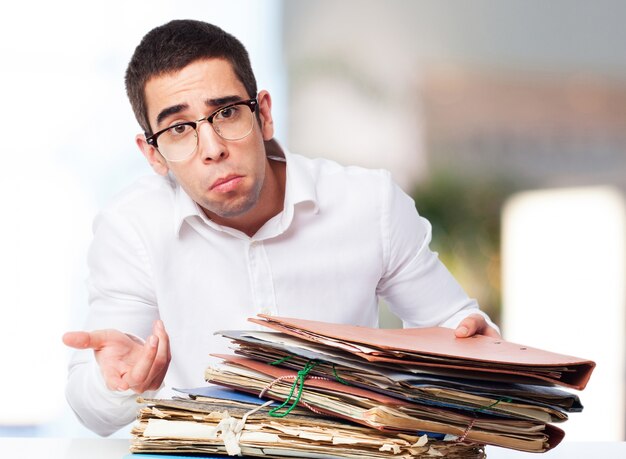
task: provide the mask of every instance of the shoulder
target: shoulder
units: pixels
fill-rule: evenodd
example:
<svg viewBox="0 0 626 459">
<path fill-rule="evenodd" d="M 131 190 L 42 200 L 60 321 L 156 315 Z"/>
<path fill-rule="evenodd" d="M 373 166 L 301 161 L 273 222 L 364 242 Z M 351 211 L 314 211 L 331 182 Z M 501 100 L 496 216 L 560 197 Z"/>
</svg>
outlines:
<svg viewBox="0 0 626 459">
<path fill-rule="evenodd" d="M 156 175 L 139 177 L 134 183 L 117 193 L 101 210 L 94 223 L 95 227 L 103 220 L 121 220 L 130 223 L 134 226 L 139 225 L 155 225 L 160 223 L 163 219 L 172 218 L 174 213 L 177 185 L 173 179 Z"/>
<path fill-rule="evenodd" d="M 343 165 L 333 160 L 322 158 L 309 158 L 295 154 L 289 154 L 289 162 L 298 168 L 307 172 L 316 183 L 318 190 L 325 186 L 338 187 L 344 189 L 358 191 L 362 191 L 366 189 L 379 192 L 381 187 L 387 188 L 391 186 L 393 182 L 390 172 L 384 169 L 373 169 L 359 166 L 349 165 Z"/>
<path fill-rule="evenodd" d="M 133 183 L 122 190 L 114 196 L 108 204 L 104 207 L 103 211 L 108 212 L 123 212 L 127 210 L 136 211 L 147 206 L 151 206 L 158 205 L 163 206 L 173 201 L 176 193 L 176 182 L 168 176 L 164 177 L 157 175 L 147 175 L 139 178 Z"/>
<path fill-rule="evenodd" d="M 393 180 L 390 172 L 384 169 L 374 169 L 357 166 L 345 166 L 331 160 L 318 158 L 314 159 L 294 155 L 289 157 L 289 164 L 300 170 L 298 179 L 310 181 L 315 197 L 318 208 L 324 215 L 339 215 L 341 219 L 360 225 L 372 225 L 376 226 L 391 218 L 397 210 L 395 202 L 399 200 L 405 202 L 400 211 L 405 212 L 414 208 L 411 198 L 403 192 Z"/>
</svg>

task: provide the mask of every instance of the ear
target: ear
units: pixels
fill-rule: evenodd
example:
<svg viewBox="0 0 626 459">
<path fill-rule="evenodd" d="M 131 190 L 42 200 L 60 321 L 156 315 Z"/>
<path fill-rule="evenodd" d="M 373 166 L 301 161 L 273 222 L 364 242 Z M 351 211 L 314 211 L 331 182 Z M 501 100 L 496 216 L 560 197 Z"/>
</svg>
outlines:
<svg viewBox="0 0 626 459">
<path fill-rule="evenodd" d="M 270 95 L 266 90 L 262 90 L 258 95 L 257 99 L 259 104 L 258 108 L 261 122 L 261 129 L 264 141 L 267 141 L 273 138 L 274 134 L 274 128 L 272 116 L 271 111 L 271 99 Z"/>
<path fill-rule="evenodd" d="M 138 147 L 153 169 L 157 174 L 163 176 L 167 175 L 169 168 L 166 161 L 156 148 L 149 144 L 147 142 L 143 134 L 138 134 L 135 139 Z"/>
</svg>

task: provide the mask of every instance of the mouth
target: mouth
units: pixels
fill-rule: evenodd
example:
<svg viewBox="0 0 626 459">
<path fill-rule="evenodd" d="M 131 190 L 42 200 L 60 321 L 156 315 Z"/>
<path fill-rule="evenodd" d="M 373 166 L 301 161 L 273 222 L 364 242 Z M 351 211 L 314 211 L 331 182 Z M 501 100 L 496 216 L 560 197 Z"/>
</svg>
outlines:
<svg viewBox="0 0 626 459">
<path fill-rule="evenodd" d="M 223 192 L 227 192 L 231 191 L 236 188 L 240 181 L 243 180 L 243 176 L 234 175 L 230 175 L 225 177 L 217 179 L 214 183 L 210 186 L 209 191 Z"/>
</svg>

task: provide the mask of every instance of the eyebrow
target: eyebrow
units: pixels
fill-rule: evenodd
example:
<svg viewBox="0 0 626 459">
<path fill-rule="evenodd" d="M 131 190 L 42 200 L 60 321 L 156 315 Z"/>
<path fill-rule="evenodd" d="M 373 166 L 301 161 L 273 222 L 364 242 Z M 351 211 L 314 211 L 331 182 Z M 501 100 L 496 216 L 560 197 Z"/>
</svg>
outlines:
<svg viewBox="0 0 626 459">
<path fill-rule="evenodd" d="M 171 106 L 164 109 L 157 115 L 156 123 L 158 127 L 163 120 L 168 117 L 174 114 L 180 113 L 189 107 L 188 104 L 176 104 L 178 105 Z"/>
<path fill-rule="evenodd" d="M 189 104 L 176 104 L 178 105 L 171 106 L 164 109 L 157 115 L 156 121 L 157 127 L 160 125 L 163 120 L 172 115 L 177 114 L 189 108 Z M 235 95 L 230 95 L 228 96 L 221 97 L 204 100 L 207 107 L 218 107 L 243 100 L 241 96 Z"/>
<path fill-rule="evenodd" d="M 242 96 L 234 95 L 231 95 L 222 97 L 218 98 L 210 99 L 205 100 L 205 105 L 213 107 L 217 107 L 225 105 L 243 100 Z"/>
</svg>

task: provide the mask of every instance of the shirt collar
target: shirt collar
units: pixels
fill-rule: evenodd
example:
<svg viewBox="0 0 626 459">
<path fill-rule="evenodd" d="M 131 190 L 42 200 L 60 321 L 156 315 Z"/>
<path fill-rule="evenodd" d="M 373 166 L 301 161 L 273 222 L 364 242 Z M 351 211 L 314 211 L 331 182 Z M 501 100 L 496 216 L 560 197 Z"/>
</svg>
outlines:
<svg viewBox="0 0 626 459">
<path fill-rule="evenodd" d="M 206 217 L 197 203 L 191 199 L 191 198 L 182 188 L 172 175 L 170 174 L 175 185 L 175 196 L 174 215 L 175 231 L 178 236 L 182 226 L 185 221 L 197 219 L 201 220 Z"/>
<path fill-rule="evenodd" d="M 296 206 L 310 202 L 312 211 L 316 214 L 319 209 L 314 176 L 301 157 L 293 155 L 284 149 L 273 139 L 265 143 L 269 160 L 286 161 L 286 184 L 283 210 L 278 216 L 285 226 L 288 226 L 292 219 Z M 184 222 L 201 221 L 219 231 L 222 227 L 209 220 L 200 207 L 182 188 L 171 174 L 170 178 L 175 184 L 175 210 L 174 221 L 176 234 L 179 235 Z"/>
</svg>

